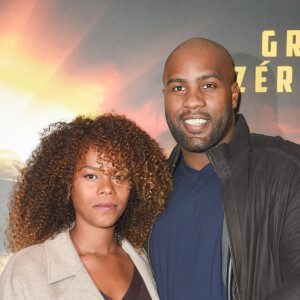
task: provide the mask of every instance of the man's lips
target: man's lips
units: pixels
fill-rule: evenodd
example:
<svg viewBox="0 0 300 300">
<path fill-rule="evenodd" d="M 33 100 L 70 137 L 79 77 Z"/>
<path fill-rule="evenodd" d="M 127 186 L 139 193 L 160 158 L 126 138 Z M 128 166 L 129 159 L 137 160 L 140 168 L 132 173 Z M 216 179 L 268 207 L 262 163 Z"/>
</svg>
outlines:
<svg viewBox="0 0 300 300">
<path fill-rule="evenodd" d="M 184 117 L 182 120 L 184 128 L 189 132 L 193 133 L 200 132 L 205 129 L 209 121 L 209 119 L 201 117 L 194 117 L 187 116 L 189 117 Z"/>
<path fill-rule="evenodd" d="M 107 211 L 114 210 L 117 206 L 116 204 L 112 203 L 100 203 L 94 206 L 94 207 L 99 209 L 102 210 Z"/>
<path fill-rule="evenodd" d="M 193 119 L 188 119 L 184 120 L 185 123 L 189 125 L 195 125 L 197 126 L 208 122 L 208 120 L 200 118 L 195 118 L 197 119 L 191 118 Z"/>
</svg>

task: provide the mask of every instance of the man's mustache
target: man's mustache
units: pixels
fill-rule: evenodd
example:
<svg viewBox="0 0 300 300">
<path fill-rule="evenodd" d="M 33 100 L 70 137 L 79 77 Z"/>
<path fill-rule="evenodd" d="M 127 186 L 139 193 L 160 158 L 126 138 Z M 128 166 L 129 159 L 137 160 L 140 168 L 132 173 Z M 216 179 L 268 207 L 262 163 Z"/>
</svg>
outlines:
<svg viewBox="0 0 300 300">
<path fill-rule="evenodd" d="M 205 117 L 207 119 L 211 119 L 211 115 L 209 113 L 205 112 L 203 112 L 197 109 L 198 110 L 188 110 L 184 112 L 179 115 L 179 119 L 181 119 L 186 116 L 191 115 L 196 115 L 200 117 Z"/>
</svg>

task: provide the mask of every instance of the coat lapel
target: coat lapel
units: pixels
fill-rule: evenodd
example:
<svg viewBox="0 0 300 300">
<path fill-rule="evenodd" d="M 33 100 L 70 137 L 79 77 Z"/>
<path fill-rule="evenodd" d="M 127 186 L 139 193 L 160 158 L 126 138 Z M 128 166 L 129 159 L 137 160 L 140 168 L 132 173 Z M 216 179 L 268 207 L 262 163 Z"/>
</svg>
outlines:
<svg viewBox="0 0 300 300">
<path fill-rule="evenodd" d="M 58 298 L 61 300 L 78 300 L 87 299 L 104 300 L 103 296 L 101 294 L 94 283 L 84 267 L 79 269 L 77 273 L 74 277 L 69 286 L 63 294 Z"/>
<path fill-rule="evenodd" d="M 48 240 L 45 244 L 47 263 L 47 269 L 48 285 L 55 285 L 55 288 L 60 296 L 59 299 L 70 299 L 74 300 L 78 299 L 98 299 L 104 300 L 104 299 L 86 270 L 80 259 L 79 255 L 74 247 L 69 235 L 69 231 L 67 230 L 58 235 L 54 240 Z"/>
<path fill-rule="evenodd" d="M 124 250 L 129 256 L 135 265 L 144 281 L 150 295 L 153 300 L 159 300 L 159 298 L 156 287 L 156 284 L 153 277 L 147 257 L 144 251 L 144 249 L 142 253 L 138 253 L 136 249 L 125 239 L 122 242 L 122 247 Z"/>
</svg>

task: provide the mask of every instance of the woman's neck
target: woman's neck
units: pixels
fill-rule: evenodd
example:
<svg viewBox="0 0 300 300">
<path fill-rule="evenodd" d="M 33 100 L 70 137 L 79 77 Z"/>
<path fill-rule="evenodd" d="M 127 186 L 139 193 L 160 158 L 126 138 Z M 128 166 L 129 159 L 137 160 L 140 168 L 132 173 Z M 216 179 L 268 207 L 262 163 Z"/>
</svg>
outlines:
<svg viewBox="0 0 300 300">
<path fill-rule="evenodd" d="M 70 236 L 74 244 L 77 249 L 82 255 L 84 252 L 95 253 L 99 253 L 103 255 L 109 254 L 114 249 L 116 245 L 115 238 L 115 227 L 103 228 L 98 228 L 94 226 L 89 226 L 86 224 L 76 222 L 73 228 L 70 232 Z"/>
</svg>

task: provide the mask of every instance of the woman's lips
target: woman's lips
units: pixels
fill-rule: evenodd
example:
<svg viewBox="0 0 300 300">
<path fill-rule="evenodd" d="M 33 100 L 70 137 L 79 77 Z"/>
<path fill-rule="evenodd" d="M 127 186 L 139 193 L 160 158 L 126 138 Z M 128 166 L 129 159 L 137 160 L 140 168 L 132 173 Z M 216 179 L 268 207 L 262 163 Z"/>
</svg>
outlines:
<svg viewBox="0 0 300 300">
<path fill-rule="evenodd" d="M 117 206 L 116 204 L 110 203 L 100 203 L 96 205 L 93 207 L 106 211 L 114 210 Z"/>
</svg>

